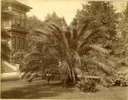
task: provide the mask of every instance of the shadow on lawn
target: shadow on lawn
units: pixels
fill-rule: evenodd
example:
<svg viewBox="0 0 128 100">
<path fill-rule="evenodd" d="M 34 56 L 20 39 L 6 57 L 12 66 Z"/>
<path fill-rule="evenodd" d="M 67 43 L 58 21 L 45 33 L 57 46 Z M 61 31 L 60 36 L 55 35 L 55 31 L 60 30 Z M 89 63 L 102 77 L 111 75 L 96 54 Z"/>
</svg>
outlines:
<svg viewBox="0 0 128 100">
<path fill-rule="evenodd" d="M 15 99 L 13 98 L 17 99 L 15 98 L 24 99 L 35 99 L 35 98 L 37 99 L 45 97 L 53 97 L 58 95 L 63 92 L 72 92 L 74 91 L 73 88 L 71 88 L 63 89 L 61 84 L 59 83 L 52 83 L 54 84 L 50 84 L 49 86 L 46 84 L 36 84 L 38 85 L 29 84 L 26 86 L 25 87 L 13 88 L 9 90 L 1 92 L 1 98 L 8 98 Z"/>
</svg>

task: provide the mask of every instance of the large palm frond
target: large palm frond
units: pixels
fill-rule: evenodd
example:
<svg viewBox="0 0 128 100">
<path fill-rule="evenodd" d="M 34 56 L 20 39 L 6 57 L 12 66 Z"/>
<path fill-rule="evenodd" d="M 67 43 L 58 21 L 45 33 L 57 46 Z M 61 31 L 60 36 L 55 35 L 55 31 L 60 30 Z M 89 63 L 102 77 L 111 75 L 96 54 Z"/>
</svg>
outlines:
<svg viewBox="0 0 128 100">
<path fill-rule="evenodd" d="M 106 35 L 102 35 L 106 32 L 106 29 L 102 27 L 101 26 L 101 25 L 94 21 L 86 21 L 85 25 L 84 25 L 78 30 L 77 28 L 73 27 L 66 27 L 68 26 L 60 27 L 53 23 L 48 24 L 47 30 L 46 28 L 44 33 L 44 31 L 38 31 L 38 34 L 43 34 L 39 36 L 39 42 L 38 40 L 36 41 L 37 38 L 33 37 L 31 38 L 36 38 L 31 41 L 35 41 L 35 43 L 34 47 L 37 48 L 41 48 L 41 52 L 38 51 L 37 53 L 42 53 L 38 55 L 40 56 L 39 57 L 39 59 L 35 59 L 35 60 L 39 60 L 36 62 L 32 62 L 34 59 L 30 60 L 27 64 L 26 66 L 30 66 L 30 69 L 35 70 L 34 69 L 35 67 L 40 68 L 44 68 L 44 66 L 48 66 L 52 59 L 53 58 L 58 60 L 55 62 L 62 61 L 60 62 L 66 61 L 66 69 L 71 79 L 73 79 L 75 82 L 75 72 L 74 68 L 76 67 L 81 68 L 83 64 L 84 66 L 86 63 L 86 66 L 90 64 L 96 66 L 95 68 L 99 70 L 101 70 L 107 74 L 110 74 L 113 69 L 112 70 L 113 66 L 112 63 L 107 63 L 109 62 L 105 55 L 109 55 L 109 51 L 103 48 L 104 47 L 100 44 L 97 44 L 94 42 L 91 41 L 99 37 L 107 37 Z M 84 60 L 82 57 L 84 54 L 86 57 Z M 47 41 L 43 41 L 43 38 L 47 39 L 45 40 Z M 98 52 L 100 55 L 102 56 L 98 56 Z M 37 58 L 38 58 L 38 57 L 34 57 Z M 101 57 L 102 59 L 99 58 Z M 29 69 L 28 67 L 25 68 L 27 68 Z"/>
<path fill-rule="evenodd" d="M 78 53 L 81 55 L 85 55 L 91 50 L 96 51 L 100 53 L 102 53 L 109 54 L 110 52 L 111 51 L 104 49 L 106 48 L 101 47 L 103 46 L 99 44 L 87 44 L 78 49 Z"/>
<path fill-rule="evenodd" d="M 96 67 L 93 67 L 93 71 L 95 68 L 95 70 L 99 69 L 99 72 L 101 70 L 102 71 L 107 75 L 113 75 L 115 71 L 113 64 L 108 62 L 109 60 L 106 59 L 102 57 L 102 59 L 100 58 L 95 57 L 91 57 L 90 59 L 90 57 L 86 59 L 84 65 L 85 63 L 85 67 L 87 67 L 87 65 L 92 65 Z"/>
</svg>

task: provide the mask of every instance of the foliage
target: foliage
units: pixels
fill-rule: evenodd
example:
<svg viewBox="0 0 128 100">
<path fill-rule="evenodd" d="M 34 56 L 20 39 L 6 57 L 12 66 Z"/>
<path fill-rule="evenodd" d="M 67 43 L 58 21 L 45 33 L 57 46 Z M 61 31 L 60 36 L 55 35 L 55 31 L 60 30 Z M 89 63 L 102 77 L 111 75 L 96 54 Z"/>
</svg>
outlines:
<svg viewBox="0 0 128 100">
<path fill-rule="evenodd" d="M 11 36 L 10 36 L 6 30 L 2 29 L 1 30 L 1 59 L 2 61 L 6 61 L 9 62 L 10 52 L 10 50 L 8 42 Z"/>
<path fill-rule="evenodd" d="M 64 19 L 59 17 L 54 12 L 52 15 L 48 14 L 45 19 L 44 23 L 46 24 L 44 28 L 33 31 L 33 33 L 29 35 L 29 48 L 28 52 L 25 56 L 23 63 L 25 63 L 25 67 L 24 65 L 22 72 L 23 71 L 27 73 L 32 73 L 39 71 L 45 72 L 43 71 L 49 66 L 53 64 L 57 65 L 58 67 L 58 62 L 65 62 L 67 67 L 67 68 L 62 69 L 67 72 L 68 72 L 68 76 L 73 80 L 76 81 L 76 73 L 75 69 L 76 67 L 82 70 L 84 76 L 84 72 L 88 72 L 90 76 L 91 75 L 97 75 L 106 76 L 113 75 L 115 71 L 115 64 L 114 59 L 110 54 L 112 50 L 110 44 L 111 46 L 110 41 L 115 37 L 116 31 L 115 32 L 116 24 L 116 17 L 115 11 L 112 6 L 110 2 L 94 2 L 90 1 L 87 5 L 83 5 L 83 9 L 78 11 L 77 14 L 76 18 L 74 18 L 74 20 L 70 25 L 70 26 L 67 25 Z"/>
<path fill-rule="evenodd" d="M 89 79 L 85 80 L 84 79 L 82 80 L 75 85 L 80 89 L 81 92 L 96 92 L 96 84 L 95 80 L 87 80 Z"/>
<path fill-rule="evenodd" d="M 35 16 L 27 17 L 27 21 L 26 24 L 27 28 L 30 32 L 31 33 L 35 30 L 44 29 L 48 26 L 45 24 L 52 22 L 53 22 L 61 26 L 63 25 L 61 24 L 65 24 L 66 26 L 66 22 L 64 18 L 62 17 L 58 17 L 56 13 L 54 12 L 51 14 L 47 14 L 44 20 L 45 21 L 43 21 L 39 19 Z"/>
<path fill-rule="evenodd" d="M 27 56 L 30 61 L 26 64 L 25 71 L 30 72 L 28 71 L 44 70 L 48 64 L 54 64 L 50 61 L 50 63 L 46 63 L 43 65 L 42 66 L 42 62 L 44 63 L 45 62 L 51 60 L 56 59 L 61 62 L 65 61 L 68 65 L 67 71 L 69 75 L 70 78 L 75 81 L 75 72 L 74 68 L 77 67 L 81 69 L 82 67 L 86 68 L 88 64 L 92 65 L 95 67 L 92 69 L 97 70 L 95 69 L 105 72 L 105 74 L 109 75 L 113 73 L 113 70 L 112 70 L 114 66 L 110 63 L 109 64 L 109 59 L 104 55 L 109 54 L 109 51 L 103 48 L 102 45 L 96 44 L 93 42 L 95 38 L 93 37 L 96 35 L 103 37 L 106 37 L 103 34 L 106 30 L 100 26 L 102 24 L 100 24 L 96 26 L 94 25 L 93 27 L 92 23 L 95 24 L 96 22 L 91 21 L 87 21 L 87 23 L 80 28 L 82 29 L 80 29 L 73 27 L 69 27 L 66 25 L 64 25 L 62 29 L 62 27 L 60 27 L 54 23 L 50 23 L 45 31 L 35 31 L 39 34 L 40 32 L 40 37 L 37 36 L 38 40 L 38 42 L 36 38 L 36 45 L 32 45 L 35 46 L 32 48 L 35 48 L 30 50 L 33 52 L 30 52 L 31 54 Z M 35 41 L 35 37 L 31 37 L 32 40 Z M 32 55 L 34 55 L 34 61 L 32 56 Z M 44 41 L 44 37 L 45 39 L 47 41 Z M 96 31 L 97 33 L 97 34 L 95 33 Z M 48 59 L 50 59 L 49 60 L 45 60 Z M 100 56 L 99 54 L 100 52 Z"/>
<path fill-rule="evenodd" d="M 127 50 L 128 46 L 128 23 L 127 19 L 128 13 L 127 12 L 128 6 L 126 6 L 126 10 L 124 12 L 118 13 L 118 17 L 119 15 L 118 19 L 117 32 L 117 33 L 115 41 L 112 41 L 111 44 L 113 44 L 113 48 L 112 46 L 113 51 L 114 52 L 112 52 L 115 57 L 120 65 L 121 66 L 125 67 L 128 66 L 127 59 L 128 61 L 128 48 Z"/>
<path fill-rule="evenodd" d="M 65 17 L 61 17 L 57 16 L 58 15 L 54 12 L 51 14 L 47 14 L 45 18 L 44 23 L 46 23 L 47 24 L 53 22 L 51 23 L 56 23 L 57 25 L 62 27 L 64 23 L 66 26 L 66 22 L 64 18 Z"/>
<path fill-rule="evenodd" d="M 110 51 L 111 57 L 110 55 L 106 55 L 106 58 L 112 61 L 109 61 L 114 64 L 115 63 L 116 63 L 118 62 L 114 59 L 116 58 L 112 56 L 112 52 L 115 52 L 113 51 L 117 49 L 115 48 L 113 48 L 113 42 L 115 43 L 116 41 L 116 44 L 118 40 L 116 40 L 116 36 L 117 32 L 116 31 L 116 26 L 118 21 L 117 17 L 118 18 L 117 14 L 115 13 L 115 9 L 114 9 L 112 4 L 110 3 L 112 2 L 98 1 L 90 1 L 85 5 L 84 3 L 83 6 L 82 10 L 78 10 L 76 16 L 71 24 L 72 25 L 79 28 L 89 20 L 91 20 L 98 21 L 103 28 L 105 28 L 106 31 L 102 34 L 105 36 L 100 35 L 99 37 L 99 33 L 97 36 L 97 33 L 99 32 L 95 31 L 95 35 L 91 36 L 94 38 L 92 42 L 92 43 L 96 43 L 101 45 L 109 51 Z M 98 25 L 100 24 L 95 23 L 97 24 L 92 23 L 93 27 L 94 27 Z"/>
<path fill-rule="evenodd" d="M 36 38 L 37 39 L 42 41 L 46 41 L 47 40 L 43 37 L 44 38 L 41 37 L 40 39 L 40 32 L 36 32 L 36 33 L 35 35 L 35 30 L 39 30 L 37 31 L 41 30 L 45 30 L 47 28 L 47 24 L 52 22 L 57 24 L 62 27 L 63 24 L 67 25 L 66 24 L 66 22 L 64 18 L 62 17 L 58 17 L 55 12 L 53 13 L 50 15 L 51 14 L 47 14 L 47 16 L 46 16 L 44 21 L 39 20 L 36 16 L 28 17 L 27 20 L 27 27 L 30 33 L 28 34 L 27 38 L 29 46 L 27 47 L 30 49 L 32 45 L 37 43 L 38 46 L 39 44 L 41 47 L 40 43 L 38 43 L 36 42 Z M 31 39 L 35 39 L 34 41 Z"/>
<path fill-rule="evenodd" d="M 83 8 L 82 10 L 78 10 L 77 13 L 76 17 L 75 17 L 74 21 L 77 22 L 78 25 L 76 26 L 80 27 L 87 21 L 90 19 L 93 19 L 100 22 L 104 28 L 105 27 L 107 30 L 107 32 L 103 34 L 108 36 L 106 37 L 108 38 L 98 37 L 97 42 L 99 41 L 100 44 L 104 44 L 102 45 L 107 49 L 108 49 L 113 50 L 111 49 L 112 47 L 110 40 L 111 42 L 111 40 L 115 41 L 112 39 L 115 39 L 116 31 L 116 25 L 118 21 L 117 22 L 117 17 L 118 17 L 112 4 L 110 3 L 112 2 L 104 1 L 89 1 L 88 4 L 84 5 L 86 4 L 83 4 Z M 74 23 L 73 21 L 72 23 Z"/>
<path fill-rule="evenodd" d="M 44 23 L 35 16 L 30 16 L 32 17 L 27 17 L 26 25 L 28 30 L 30 30 L 30 31 L 34 29 L 40 29 L 44 27 Z"/>
<path fill-rule="evenodd" d="M 109 28 L 110 31 L 116 28 L 116 23 L 115 23 L 117 20 L 117 16 L 114 9 L 112 4 L 110 3 L 112 2 L 100 1 L 89 1 L 87 5 L 83 4 L 83 9 L 81 10 L 79 10 L 78 9 L 77 14 L 76 18 L 78 23 L 81 24 L 83 23 L 91 17 L 94 18 L 102 23 L 102 25 L 103 25 Z"/>
</svg>

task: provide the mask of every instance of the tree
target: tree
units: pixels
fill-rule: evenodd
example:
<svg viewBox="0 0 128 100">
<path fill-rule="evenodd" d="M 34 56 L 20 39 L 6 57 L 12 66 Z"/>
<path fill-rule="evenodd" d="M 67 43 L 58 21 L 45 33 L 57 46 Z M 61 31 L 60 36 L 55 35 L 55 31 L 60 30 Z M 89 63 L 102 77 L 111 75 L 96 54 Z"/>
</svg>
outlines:
<svg viewBox="0 0 128 100">
<path fill-rule="evenodd" d="M 38 36 L 39 37 L 40 36 L 39 33 L 36 33 L 35 35 L 35 30 L 45 30 L 47 26 L 46 24 L 51 23 L 52 22 L 57 24 L 63 28 L 62 25 L 63 24 L 67 25 L 66 24 L 66 22 L 64 18 L 62 16 L 62 18 L 57 16 L 55 12 L 53 13 L 50 15 L 51 14 L 47 14 L 47 16 L 46 16 L 44 21 L 39 20 L 36 16 L 28 17 L 27 22 L 27 27 L 29 31 L 28 37 L 27 38 L 29 46 L 28 48 L 31 48 L 30 46 L 32 45 L 30 44 L 36 44 L 36 41 L 31 41 L 31 37 L 37 37 Z"/>
<path fill-rule="evenodd" d="M 32 36 L 34 42 L 35 38 L 37 43 L 38 44 L 34 45 L 34 53 L 33 51 L 28 54 L 27 55 L 25 58 L 30 58 L 28 62 L 27 60 L 26 67 L 22 70 L 27 73 L 26 74 L 30 72 L 31 74 L 34 72 L 41 70 L 45 70 L 49 64 L 52 64 L 58 62 L 63 62 L 63 60 L 66 64 L 67 65 L 66 72 L 68 72 L 68 76 L 75 82 L 76 81 L 76 77 L 75 68 L 77 67 L 81 69 L 85 69 L 85 71 L 87 71 L 86 68 L 88 67 L 94 70 L 98 70 L 102 72 L 106 75 L 112 75 L 113 73 L 113 64 L 106 56 L 106 54 L 109 54 L 109 51 L 103 48 L 103 46 L 99 44 L 95 44 L 95 37 L 99 36 L 104 37 L 106 36 L 102 33 L 106 32 L 106 29 L 98 22 L 92 20 L 88 20 L 81 28 L 81 29 L 72 26 L 68 27 L 67 25 L 63 24 L 63 27 L 59 26 L 55 23 L 48 23 L 47 29 L 44 30 L 46 31 L 35 31 L 41 36 L 33 37 Z M 96 71 L 92 71 L 94 72 L 89 74 L 97 74 Z M 49 62 L 50 60 L 50 63 L 46 63 L 44 62 Z M 90 66 L 84 66 L 87 65 L 90 64 Z"/>
<path fill-rule="evenodd" d="M 119 15 L 118 19 L 117 32 L 118 33 L 117 36 L 117 40 L 113 42 L 114 45 L 113 46 L 114 50 L 113 48 L 113 53 L 116 57 L 118 60 L 118 62 L 120 65 L 119 69 L 120 68 L 124 66 L 128 66 L 127 60 L 128 58 L 128 48 L 127 50 L 128 46 L 128 23 L 127 19 L 128 21 L 127 15 L 128 17 L 128 2 L 125 10 L 125 11 L 118 13 L 118 17 Z"/>
<path fill-rule="evenodd" d="M 126 22 L 128 22 L 127 18 L 128 20 L 128 1 L 127 3 L 126 8 L 124 12 L 124 16 L 125 14 L 124 18 Z"/>
<path fill-rule="evenodd" d="M 101 23 L 101 26 L 105 27 L 107 31 L 108 32 L 102 33 L 106 36 L 104 37 L 98 36 L 100 35 L 95 36 L 95 38 L 93 42 L 103 45 L 104 49 L 105 47 L 106 49 L 111 51 L 110 54 L 111 55 L 106 55 L 113 63 L 117 63 L 118 61 L 114 54 L 115 49 L 116 51 L 115 45 L 118 41 L 117 36 L 117 29 L 118 19 L 118 15 L 115 11 L 114 6 L 113 8 L 112 2 L 104 1 L 90 1 L 86 4 L 87 5 L 83 4 L 83 8 L 82 10 L 78 10 L 76 16 L 73 21 L 72 23 L 74 23 L 76 27 L 80 27 L 89 20 L 93 20 L 92 19 Z"/>
<path fill-rule="evenodd" d="M 104 48 L 105 46 L 107 49 L 111 49 L 111 46 L 112 48 L 110 41 L 115 38 L 114 37 L 116 34 L 116 30 L 117 18 L 117 14 L 115 13 L 115 9 L 114 9 L 112 4 L 110 3 L 112 2 L 104 1 L 89 1 L 87 5 L 83 4 L 83 8 L 82 10 L 78 10 L 76 15 L 75 20 L 78 20 L 76 21 L 78 25 L 79 24 L 78 26 L 81 27 L 81 25 L 85 23 L 88 19 L 92 19 L 92 18 L 97 21 L 101 22 L 102 26 L 106 27 L 106 28 L 108 31 L 104 34 L 108 36 L 109 37 L 105 39 L 101 38 L 99 39 L 103 41 L 99 42 L 104 44 Z"/>
<path fill-rule="evenodd" d="M 45 24 L 52 22 L 57 24 L 58 25 L 63 26 L 64 23 L 66 26 L 66 22 L 64 18 L 65 17 L 61 17 L 57 16 L 58 15 L 54 12 L 50 15 L 51 14 L 47 14 L 47 16 L 45 18 L 44 23 L 47 23 Z"/>
<path fill-rule="evenodd" d="M 44 25 L 43 21 L 39 20 L 36 16 L 30 16 L 32 17 L 27 17 L 27 20 L 26 25 L 29 30 L 38 29 L 40 29 L 44 27 Z"/>
</svg>

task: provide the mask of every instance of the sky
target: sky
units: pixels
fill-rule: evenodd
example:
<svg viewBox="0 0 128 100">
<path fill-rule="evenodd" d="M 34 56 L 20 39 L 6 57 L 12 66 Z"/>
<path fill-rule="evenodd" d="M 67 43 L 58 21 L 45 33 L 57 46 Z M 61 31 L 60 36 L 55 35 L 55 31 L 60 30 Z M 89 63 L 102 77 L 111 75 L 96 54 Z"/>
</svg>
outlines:
<svg viewBox="0 0 128 100">
<path fill-rule="evenodd" d="M 56 14 L 60 17 L 64 17 L 67 23 L 69 24 L 75 16 L 76 14 L 77 9 L 82 9 L 82 4 L 84 4 L 88 1 L 82 0 L 18 0 L 18 1 L 23 3 L 33 8 L 34 9 L 30 10 L 31 11 L 26 14 L 29 16 L 33 16 L 34 14 L 37 18 L 38 16 L 38 19 L 43 20 L 44 20 L 44 19 L 48 13 L 50 14 L 54 12 L 56 12 Z M 117 1 L 113 3 L 115 8 L 118 10 L 116 11 L 121 11 L 125 9 L 126 2 L 124 1 L 120 2 L 122 1 Z"/>
</svg>

